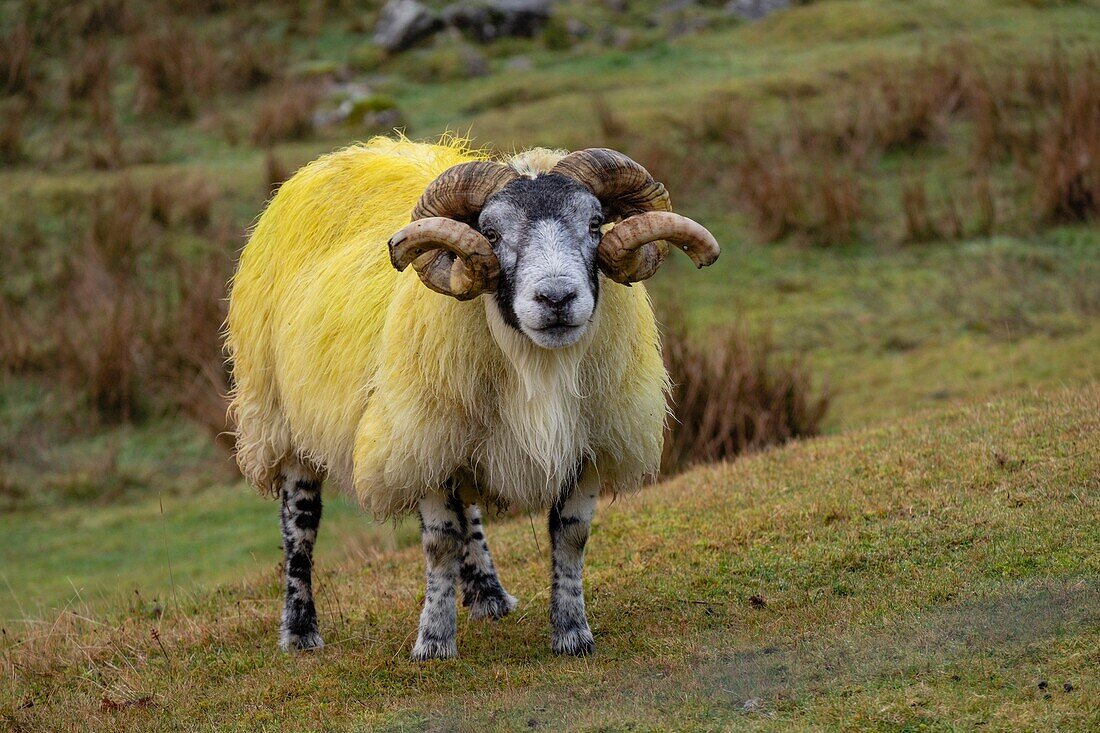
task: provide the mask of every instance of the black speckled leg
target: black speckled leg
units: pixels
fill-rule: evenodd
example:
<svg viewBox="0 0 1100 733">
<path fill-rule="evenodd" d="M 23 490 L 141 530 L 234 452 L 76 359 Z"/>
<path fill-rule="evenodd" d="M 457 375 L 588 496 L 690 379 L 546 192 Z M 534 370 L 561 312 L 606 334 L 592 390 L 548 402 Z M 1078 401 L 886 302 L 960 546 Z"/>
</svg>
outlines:
<svg viewBox="0 0 1100 733">
<path fill-rule="evenodd" d="M 280 478 L 280 512 L 285 568 L 285 600 L 280 633 L 280 648 L 287 651 L 315 649 L 324 646 L 317 627 L 317 617 L 312 590 L 313 553 L 321 518 L 321 476 L 296 462 L 289 462 L 283 467 Z"/>
<path fill-rule="evenodd" d="M 566 492 L 549 513 L 549 529 L 552 551 L 552 582 L 550 608 L 553 651 L 558 654 L 587 655 L 595 651 L 594 640 L 586 616 L 582 579 L 584 553 L 597 500 L 598 486 L 594 481 L 580 480 Z"/>
<path fill-rule="evenodd" d="M 515 598 L 506 592 L 499 580 L 485 536 L 480 509 L 472 504 L 465 507 L 466 525 L 466 533 L 460 575 L 460 580 L 463 596 L 463 605 L 470 607 L 470 616 L 474 619 L 500 619 L 515 609 L 517 602 Z"/>
</svg>

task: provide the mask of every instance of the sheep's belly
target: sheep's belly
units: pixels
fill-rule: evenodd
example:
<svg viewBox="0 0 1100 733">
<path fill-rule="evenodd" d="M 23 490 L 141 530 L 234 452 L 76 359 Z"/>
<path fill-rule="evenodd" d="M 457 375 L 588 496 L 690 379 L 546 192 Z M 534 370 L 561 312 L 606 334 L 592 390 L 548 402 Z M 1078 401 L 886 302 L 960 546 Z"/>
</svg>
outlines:
<svg viewBox="0 0 1100 733">
<path fill-rule="evenodd" d="M 498 434 L 485 443 L 473 457 L 471 464 L 476 491 L 484 498 L 500 505 L 525 510 L 546 509 L 556 502 L 570 483 L 576 479 L 582 459 L 590 452 L 580 439 L 585 431 L 578 429 L 574 435 L 553 444 L 526 444 L 516 440 L 514 436 Z"/>
</svg>

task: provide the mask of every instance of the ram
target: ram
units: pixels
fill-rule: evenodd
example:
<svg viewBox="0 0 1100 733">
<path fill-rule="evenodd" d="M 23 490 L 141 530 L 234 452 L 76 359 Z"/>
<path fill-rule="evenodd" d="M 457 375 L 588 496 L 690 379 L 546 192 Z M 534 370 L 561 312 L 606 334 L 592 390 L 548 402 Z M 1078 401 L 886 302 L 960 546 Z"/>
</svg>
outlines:
<svg viewBox="0 0 1100 733">
<path fill-rule="evenodd" d="M 413 655 L 418 660 L 456 655 L 456 584 L 473 618 L 501 618 L 517 605 L 497 577 L 482 528 L 481 510 L 486 504 L 549 512 L 553 573 L 550 612 L 554 652 L 583 655 L 594 650 L 581 587 L 583 553 L 597 496 L 636 488 L 659 469 L 668 384 L 652 309 L 643 286 L 628 286 L 654 274 L 672 243 L 702 267 L 716 260 L 719 246 L 703 226 L 671 212 L 667 192 L 640 165 L 615 150 L 593 149 L 567 154 L 537 148 L 497 163 L 452 139 L 434 145 L 380 138 L 321 157 L 286 181 L 261 217 L 241 256 L 231 289 L 226 341 L 236 382 L 230 406 L 237 426 L 238 463 L 251 484 L 280 498 L 286 584 L 280 643 L 285 650 L 321 647 L 311 584 L 313 551 L 320 521 L 322 480 L 350 489 L 379 518 L 419 511 L 428 584 Z"/>
</svg>

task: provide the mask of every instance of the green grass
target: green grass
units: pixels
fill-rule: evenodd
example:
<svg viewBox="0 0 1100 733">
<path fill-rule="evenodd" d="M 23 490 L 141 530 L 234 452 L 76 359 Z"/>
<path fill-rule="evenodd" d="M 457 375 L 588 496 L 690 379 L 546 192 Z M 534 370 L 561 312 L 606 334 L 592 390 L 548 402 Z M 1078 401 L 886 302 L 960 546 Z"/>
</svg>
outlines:
<svg viewBox="0 0 1100 733">
<path fill-rule="evenodd" d="M 1099 722 L 1096 707 L 1100 537 L 1094 519 L 1100 506 L 1100 387 L 1027 391 L 1015 397 L 929 411 L 873 428 L 774 450 L 730 464 L 704 468 L 600 508 L 588 556 L 586 588 L 599 653 L 589 660 L 553 658 L 547 642 L 545 536 L 523 518 L 490 522 L 488 530 L 504 583 L 522 600 L 518 613 L 497 624 L 472 623 L 460 614 L 459 660 L 418 666 L 407 659 L 422 589 L 418 547 L 322 568 L 321 624 L 330 645 L 317 654 L 287 656 L 273 653 L 279 600 L 274 574 L 188 597 L 158 620 L 132 613 L 97 624 L 75 612 L 7 634 L 2 656 L 15 673 L 4 686 L 0 716 L 18 731 L 75 726 L 90 730 L 196 730 L 206 728 L 325 727 L 333 730 L 512 729 L 525 726 L 554 730 L 803 729 L 813 727 L 897 730 L 974 728 L 1088 730 Z M 102 709 L 104 697 L 122 709 Z"/>
<path fill-rule="evenodd" d="M 277 508 L 238 483 L 201 429 L 170 413 L 115 428 L 98 424 L 74 388 L 44 376 L 0 377 L 0 662 L 0 728 L 18 730 L 308 729 L 323 724 L 334 730 L 565 729 L 615 730 L 728 729 L 1096 729 L 1100 533 L 1097 529 L 1100 382 L 1100 238 L 1094 226 L 1041 229 L 1025 219 L 1009 235 L 899 247 L 893 225 L 904 168 L 915 161 L 952 191 L 968 191 L 967 130 L 953 130 L 949 141 L 885 157 L 865 174 L 877 205 L 861 242 L 828 250 L 753 242 L 747 220 L 718 195 L 689 200 L 672 190 L 679 210 L 706 223 L 724 244 L 722 260 L 701 275 L 674 258 L 650 284 L 659 311 L 678 304 L 700 337 L 732 320 L 769 333 L 782 352 L 808 361 L 815 380 L 834 394 L 824 438 L 694 472 L 601 508 L 589 556 L 589 605 L 600 654 L 583 661 L 553 658 L 547 644 L 545 532 L 525 519 L 493 521 L 489 530 L 504 582 L 522 599 L 518 614 L 496 626 L 460 622 L 460 661 L 422 666 L 407 661 L 423 589 L 413 528 L 377 526 L 343 499 L 327 499 L 318 557 L 324 653 L 290 658 L 273 652 L 279 605 Z M 794 97 L 810 115 L 824 114 L 854 81 L 961 41 L 996 66 L 1044 56 L 1056 38 L 1071 55 L 1100 44 L 1097 2 L 825 0 L 752 24 L 734 24 L 672 39 L 643 23 L 658 2 L 630 4 L 631 43 L 614 50 L 594 37 L 569 50 L 551 50 L 535 39 L 484 47 L 488 76 L 429 84 L 407 78 L 422 63 L 448 72 L 458 45 L 447 39 L 381 64 L 366 76 L 374 92 L 394 98 L 417 138 L 458 129 L 495 148 L 604 145 L 592 102 L 597 94 L 626 122 L 629 142 L 677 132 L 677 121 L 724 93 L 751 99 L 763 124 L 786 125 L 786 101 Z M 0 223 L 33 215 L 51 242 L 66 248 L 89 195 L 126 177 L 141 187 L 187 175 L 206 176 L 221 188 L 214 219 L 242 232 L 267 197 L 263 152 L 246 144 L 260 93 L 223 96 L 209 103 L 243 141 L 228 141 L 217 125 L 134 114 L 126 43 L 119 40 L 115 102 L 124 139 L 154 154 L 122 171 L 87 171 L 80 152 L 42 170 L 32 164 L 0 171 Z M 352 59 L 364 38 L 336 13 L 313 35 L 284 38 L 291 64 Z M 87 120 L 55 109 L 25 122 L 28 149 L 47 151 L 67 137 L 82 144 Z M 213 15 L 195 27 L 212 40 L 246 17 L 278 39 L 287 22 L 282 6 L 264 5 Z M 356 137 L 356 132 L 332 131 L 275 149 L 290 170 Z M 565 13 L 601 24 L 603 9 L 569 0 Z M 47 58 L 49 89 L 59 88 L 67 61 Z M 527 56 L 530 70 L 508 70 L 513 55 Z M 995 170 L 996 183 L 1010 187 L 1015 172 Z M 34 289 L 12 278 L 3 287 Z"/>
<path fill-rule="evenodd" d="M 254 492 L 239 484 L 212 487 L 195 494 L 158 496 L 147 490 L 144 498 L 109 506 L 72 506 L 0 515 L 0 531 L 6 538 L 0 577 L 0 617 L 7 624 L 51 616 L 56 609 L 76 607 L 109 614 L 114 609 L 164 607 L 178 593 L 202 593 L 241 577 L 271 572 L 281 561 L 277 503 L 260 499 Z M 407 526 L 380 525 L 363 515 L 354 504 L 336 495 L 325 503 L 325 528 L 329 538 L 318 555 L 331 563 L 352 553 L 404 546 L 415 538 L 415 531 Z"/>
</svg>

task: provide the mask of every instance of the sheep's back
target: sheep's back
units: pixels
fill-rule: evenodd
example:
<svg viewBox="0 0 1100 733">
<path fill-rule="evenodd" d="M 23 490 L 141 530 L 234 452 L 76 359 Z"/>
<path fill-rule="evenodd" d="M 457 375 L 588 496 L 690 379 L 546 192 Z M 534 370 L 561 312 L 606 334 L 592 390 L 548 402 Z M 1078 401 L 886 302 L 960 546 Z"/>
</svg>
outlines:
<svg viewBox="0 0 1100 733">
<path fill-rule="evenodd" d="M 270 491 L 277 462 L 294 450 L 336 470 L 349 460 L 356 423 L 363 410 L 369 382 L 377 367 L 378 342 L 395 287 L 401 278 L 416 278 L 412 272 L 398 273 L 390 266 L 386 242 L 409 218 L 411 210 L 427 185 L 446 168 L 475 157 L 460 144 L 428 145 L 380 138 L 323 157 L 301 169 L 282 186 L 261 217 L 242 254 L 232 287 L 226 337 L 236 384 L 232 407 L 238 426 L 238 459 L 247 477 L 261 490 Z"/>
</svg>

